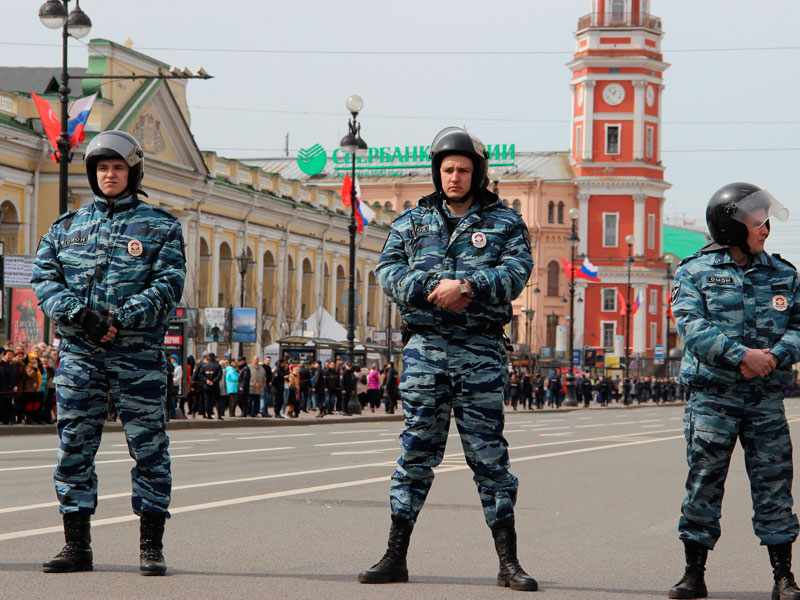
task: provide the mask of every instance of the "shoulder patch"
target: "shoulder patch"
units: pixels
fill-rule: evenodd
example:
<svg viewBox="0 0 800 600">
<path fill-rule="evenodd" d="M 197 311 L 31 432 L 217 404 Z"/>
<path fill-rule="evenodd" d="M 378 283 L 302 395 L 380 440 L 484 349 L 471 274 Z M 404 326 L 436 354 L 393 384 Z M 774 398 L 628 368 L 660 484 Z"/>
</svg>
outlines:
<svg viewBox="0 0 800 600">
<path fill-rule="evenodd" d="M 796 267 L 790 262 L 777 253 L 771 255 L 789 266 L 796 271 Z"/>
<path fill-rule="evenodd" d="M 680 296 L 680 291 L 681 283 L 679 279 L 673 286 L 671 292 L 670 300 L 670 304 L 674 304 Z"/>
</svg>

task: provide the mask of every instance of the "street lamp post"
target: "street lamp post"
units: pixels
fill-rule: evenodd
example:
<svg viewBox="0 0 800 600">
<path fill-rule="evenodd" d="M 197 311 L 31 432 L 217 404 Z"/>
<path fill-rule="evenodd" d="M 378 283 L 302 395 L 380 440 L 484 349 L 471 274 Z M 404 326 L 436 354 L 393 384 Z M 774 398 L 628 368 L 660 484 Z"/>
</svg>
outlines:
<svg viewBox="0 0 800 600">
<path fill-rule="evenodd" d="M 349 227 L 349 275 L 347 333 L 347 348 L 348 362 L 354 366 L 355 312 L 355 278 L 356 258 L 355 241 L 357 229 L 356 220 L 356 203 L 355 166 L 357 157 L 365 157 L 368 147 L 360 135 L 360 125 L 357 121 L 358 114 L 363 107 L 363 99 L 357 95 L 350 95 L 346 101 L 346 107 L 351 114 L 351 118 L 348 123 L 349 130 L 339 143 L 343 152 L 351 157 L 352 168 L 351 203 L 351 215 Z M 349 414 L 361 414 L 361 407 L 356 394 L 351 391 L 346 409 Z"/>
<path fill-rule="evenodd" d="M 240 307 L 244 309 L 245 303 L 245 280 L 249 265 L 249 256 L 248 256 L 245 248 L 243 247 L 241 255 L 237 257 L 238 269 L 241 277 L 240 296 Z M 243 343 L 240 341 L 238 345 L 238 352 L 237 357 L 243 355 Z"/>
<path fill-rule="evenodd" d="M 627 284 L 626 307 L 626 334 L 624 355 L 625 357 L 625 380 L 623 384 L 624 392 L 624 404 L 629 404 L 630 400 L 629 358 L 630 346 L 630 314 L 632 305 L 631 294 L 631 267 L 634 263 L 632 252 L 632 246 L 634 242 L 634 236 L 629 234 L 625 239 L 628 249 L 628 256 L 626 260 L 627 270 Z"/>
<path fill-rule="evenodd" d="M 57 145 L 59 154 L 59 214 L 67 213 L 68 199 L 68 169 L 70 144 L 68 128 L 68 103 L 70 90 L 69 85 L 68 60 L 68 36 L 78 39 L 85 37 L 91 29 L 91 19 L 80 9 L 78 0 L 74 9 L 67 14 L 68 0 L 48 0 L 39 8 L 39 18 L 43 25 L 50 29 L 62 28 L 62 63 L 61 80 L 59 89 L 61 130 Z"/>
<path fill-rule="evenodd" d="M 530 330 L 531 322 L 533 318 L 535 310 L 530 307 L 522 307 L 521 311 L 526 317 L 525 341 L 527 348 L 527 352 L 528 372 L 531 373 L 532 371 L 531 358 L 531 343 Z"/>
<path fill-rule="evenodd" d="M 576 224 L 579 214 L 579 210 L 573 207 L 568 212 L 571 222 L 571 231 L 567 238 L 571 248 L 571 259 L 572 269 L 569 280 L 570 312 L 568 356 L 569 369 L 566 380 L 566 393 L 564 403 L 565 406 L 577 406 L 577 402 L 575 386 L 574 363 L 574 314 L 575 292 L 575 279 L 574 277 L 576 248 L 580 241 L 579 237 L 576 232 Z"/>
<path fill-rule="evenodd" d="M 492 167 L 488 169 L 488 175 L 489 179 L 493 182 L 493 190 L 492 190 L 495 195 L 499 195 L 498 192 L 498 185 L 502 175 L 502 170 L 496 167 Z"/>
</svg>

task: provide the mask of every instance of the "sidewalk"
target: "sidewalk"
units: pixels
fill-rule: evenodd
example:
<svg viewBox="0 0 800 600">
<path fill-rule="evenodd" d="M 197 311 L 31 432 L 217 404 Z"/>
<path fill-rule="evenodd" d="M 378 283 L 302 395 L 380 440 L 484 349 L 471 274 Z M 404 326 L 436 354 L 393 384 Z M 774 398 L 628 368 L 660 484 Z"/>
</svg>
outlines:
<svg viewBox="0 0 800 600">
<path fill-rule="evenodd" d="M 404 417 L 400 410 L 388 415 L 382 408 L 373 413 L 367 410 L 360 415 L 347 416 L 339 415 L 328 415 L 322 418 L 316 417 L 316 411 L 302 412 L 298 418 L 226 417 L 222 420 L 197 418 L 173 419 L 167 423 L 167 430 L 232 428 L 230 427 L 289 427 L 322 424 L 360 423 L 388 421 L 402 421 Z M 595 405 L 585 408 L 581 405 L 577 407 L 547 408 L 539 410 L 514 410 L 507 407 L 506 412 L 512 414 L 566 413 L 580 411 L 618 410 L 683 405 L 679 402 L 670 402 L 665 404 L 655 404 L 649 403 L 626 406 L 620 403 L 603 407 Z M 56 425 L 35 424 L 29 425 L 18 424 L 14 425 L 0 425 L 0 436 L 41 434 L 56 433 Z M 120 421 L 107 421 L 104 426 L 104 431 L 123 431 Z"/>
</svg>

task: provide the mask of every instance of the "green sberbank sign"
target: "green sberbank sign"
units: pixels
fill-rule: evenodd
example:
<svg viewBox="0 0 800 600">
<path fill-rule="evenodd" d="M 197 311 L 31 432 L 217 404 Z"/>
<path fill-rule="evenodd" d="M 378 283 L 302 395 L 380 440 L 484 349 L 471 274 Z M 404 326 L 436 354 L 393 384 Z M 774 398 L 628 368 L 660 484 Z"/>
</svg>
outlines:
<svg viewBox="0 0 800 600">
<path fill-rule="evenodd" d="M 402 146 L 369 148 L 367 156 L 363 158 L 356 158 L 356 171 L 363 176 L 405 176 L 410 169 L 430 169 L 431 161 L 429 154 L 430 145 L 420 146 Z M 302 172 L 308 175 L 317 175 L 323 171 L 327 165 L 328 157 L 323 147 L 318 143 L 310 147 L 301 149 L 298 153 L 297 162 Z M 491 166 L 514 166 L 515 144 L 487 145 Z M 336 148 L 329 156 L 334 165 L 333 176 L 343 176 L 352 169 L 352 156 L 342 152 L 340 148 Z"/>
</svg>

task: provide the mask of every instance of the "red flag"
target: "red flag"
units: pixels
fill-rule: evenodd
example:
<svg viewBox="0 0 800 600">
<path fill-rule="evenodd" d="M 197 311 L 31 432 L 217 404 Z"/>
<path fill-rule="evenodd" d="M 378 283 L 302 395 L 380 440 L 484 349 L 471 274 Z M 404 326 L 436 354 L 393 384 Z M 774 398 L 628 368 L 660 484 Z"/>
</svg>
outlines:
<svg viewBox="0 0 800 600">
<path fill-rule="evenodd" d="M 348 173 L 346 173 L 343 182 L 341 194 L 342 201 L 345 207 L 351 207 L 352 182 Z"/>
<path fill-rule="evenodd" d="M 56 152 L 53 153 L 51 157 L 57 163 L 57 151 L 58 143 L 57 141 L 60 136 L 61 125 L 59 120 L 51 106 L 51 104 L 31 91 L 31 96 L 34 101 L 47 137 Z"/>
<path fill-rule="evenodd" d="M 594 282 L 599 282 L 600 280 L 596 277 L 592 277 L 585 273 L 583 271 L 580 267 L 576 268 L 573 264 L 563 258 L 561 260 L 564 271 L 568 279 L 585 279 Z"/>
<path fill-rule="evenodd" d="M 671 305 L 667 303 L 667 307 L 665 311 L 665 316 L 669 316 L 670 319 L 673 324 L 675 323 L 674 316 L 671 309 Z"/>
<path fill-rule="evenodd" d="M 620 302 L 619 314 L 624 316 L 627 312 L 627 305 L 625 300 L 623 296 L 619 290 L 617 290 L 618 297 Z"/>
</svg>

